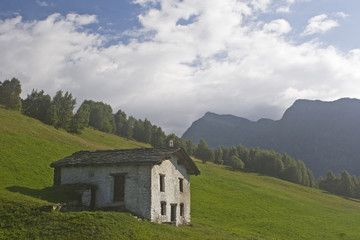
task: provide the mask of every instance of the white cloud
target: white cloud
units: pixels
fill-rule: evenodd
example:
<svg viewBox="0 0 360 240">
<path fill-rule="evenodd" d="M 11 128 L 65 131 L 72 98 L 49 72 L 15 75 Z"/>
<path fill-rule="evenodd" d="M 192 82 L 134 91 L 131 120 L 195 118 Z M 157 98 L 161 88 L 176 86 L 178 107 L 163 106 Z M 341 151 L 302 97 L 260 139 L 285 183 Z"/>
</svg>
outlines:
<svg viewBox="0 0 360 240">
<path fill-rule="evenodd" d="M 39 6 L 43 7 L 47 7 L 48 5 L 49 4 L 45 1 L 36 0 L 36 2 Z"/>
<path fill-rule="evenodd" d="M 86 25 L 94 23 L 98 23 L 97 18 L 95 15 L 87 15 L 89 14 L 83 15 L 79 15 L 74 13 L 70 13 L 66 15 L 66 20 L 77 25 L 78 26 Z"/>
<path fill-rule="evenodd" d="M 282 6 L 276 9 L 277 14 L 278 13 L 290 13 L 291 11 L 289 6 Z"/>
<path fill-rule="evenodd" d="M 276 10 L 274 11 L 277 13 L 291 13 L 291 8 L 295 3 L 308 2 L 313 1 L 311 0 L 286 0 L 284 1 L 277 1 L 278 5 L 275 5 Z"/>
<path fill-rule="evenodd" d="M 266 11 L 272 5 L 272 1 L 255 1 L 215 0 L 203 1 L 185 0 L 181 2 L 177 1 L 162 0 L 160 9 L 148 7 L 139 18 L 142 28 L 132 30 L 132 38 L 127 44 L 120 42 L 107 47 L 105 37 L 86 30 L 86 25 L 96 23 L 96 16 L 88 15 L 69 14 L 65 16 L 54 14 L 43 20 L 33 21 L 23 21 L 20 16 L 0 22 L 0 75 L 6 78 L 19 77 L 22 83 L 24 96 L 34 88 L 43 89 L 52 95 L 59 89 L 72 92 L 78 99 L 79 105 L 85 98 L 112 104 L 114 110 L 121 108 L 128 114 L 140 118 L 147 118 L 155 124 L 159 125 L 169 132 L 174 131 L 180 135 L 197 118 L 207 111 L 234 114 L 255 119 L 262 117 L 278 118 L 284 109 L 290 105 L 297 97 L 316 98 L 328 100 L 346 96 L 351 97 L 359 97 L 360 79 L 360 50 L 355 49 L 348 53 L 343 53 L 330 46 L 324 47 L 314 40 L 297 45 L 282 36 L 291 32 L 291 25 L 283 18 L 264 23 L 256 19 L 260 11 Z M 196 16 L 188 25 L 177 24 L 180 19 L 188 19 L 192 16 Z M 142 40 L 138 40 L 136 36 L 142 36 Z M 271 113 L 262 109 L 272 109 Z"/>
<path fill-rule="evenodd" d="M 338 12 L 335 14 L 337 17 L 346 18 L 349 16 L 349 15 L 343 12 Z"/>
<path fill-rule="evenodd" d="M 337 27 L 340 25 L 339 24 L 336 20 L 330 19 L 329 18 L 326 14 L 323 14 L 313 17 L 309 20 L 305 30 L 304 29 L 303 35 L 310 35 L 318 33 L 324 33 L 335 27 Z"/>
<path fill-rule="evenodd" d="M 291 30 L 292 29 L 290 24 L 284 19 L 276 19 L 278 20 L 274 20 L 269 23 L 265 24 L 263 28 L 265 32 L 269 33 L 273 33 L 279 35 L 285 34 L 290 32 Z"/>
<path fill-rule="evenodd" d="M 262 12 L 266 12 L 267 11 L 269 7 L 272 2 L 272 0 L 251 0 L 250 3 L 252 5 L 253 9 L 257 11 L 258 10 Z"/>
</svg>

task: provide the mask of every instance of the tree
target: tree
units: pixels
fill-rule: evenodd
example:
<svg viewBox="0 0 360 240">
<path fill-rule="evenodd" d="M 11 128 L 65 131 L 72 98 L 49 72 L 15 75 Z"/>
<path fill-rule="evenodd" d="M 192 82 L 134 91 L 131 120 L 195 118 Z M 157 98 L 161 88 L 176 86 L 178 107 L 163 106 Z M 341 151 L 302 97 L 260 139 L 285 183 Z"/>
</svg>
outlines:
<svg viewBox="0 0 360 240">
<path fill-rule="evenodd" d="M 118 110 L 114 116 L 114 118 L 116 129 L 115 134 L 119 136 L 126 137 L 127 137 L 127 128 L 126 130 L 127 125 L 126 120 L 127 122 L 127 117 L 125 113 L 121 110 Z"/>
<path fill-rule="evenodd" d="M 164 132 L 163 132 L 161 128 L 154 125 L 152 128 L 151 145 L 154 147 L 164 147 L 165 143 L 165 141 L 166 137 Z"/>
<path fill-rule="evenodd" d="M 223 164 L 223 148 L 221 145 L 215 152 L 215 163 L 218 164 Z"/>
<path fill-rule="evenodd" d="M 245 164 L 245 168 L 249 166 L 250 158 L 250 154 L 249 149 L 248 149 L 240 144 L 237 147 L 237 151 L 240 158 L 244 163 Z"/>
<path fill-rule="evenodd" d="M 351 197 L 355 195 L 354 192 L 355 188 L 355 184 L 354 184 L 350 175 L 345 169 L 341 174 L 340 179 L 339 194 L 347 197 Z"/>
<path fill-rule="evenodd" d="M 90 114 L 90 109 L 89 105 L 85 105 L 87 104 L 81 106 L 73 117 L 71 121 L 69 132 L 79 134 L 84 128 L 88 126 Z"/>
<path fill-rule="evenodd" d="M 76 99 L 73 99 L 72 94 L 68 92 L 66 92 L 63 96 L 63 93 L 60 89 L 53 98 L 52 105 L 54 107 L 55 115 L 55 128 L 62 128 L 66 130 L 69 130 L 72 117 L 73 117 L 73 110 L 75 106 L 76 102 Z"/>
<path fill-rule="evenodd" d="M 304 162 L 300 160 L 297 162 L 297 166 L 298 168 L 299 174 L 301 177 L 300 185 L 301 184 L 305 186 L 309 186 L 309 178 L 308 174 L 307 169 Z"/>
<path fill-rule="evenodd" d="M 195 146 L 192 142 L 191 140 L 187 140 L 185 141 L 186 149 L 185 147 L 186 152 L 190 155 L 193 155 L 195 150 Z"/>
<path fill-rule="evenodd" d="M 235 169 L 244 169 L 244 165 L 245 166 L 243 162 L 239 157 L 239 156 L 235 154 L 231 156 L 231 160 L 232 164 L 231 166 Z"/>
<path fill-rule="evenodd" d="M 284 155 L 283 154 L 283 158 L 284 160 L 284 156 L 286 157 L 286 160 L 284 165 L 286 166 L 283 171 L 282 178 L 285 180 L 295 183 L 301 183 L 301 179 L 300 172 L 298 169 L 296 161 L 292 158 L 286 155 Z"/>
<path fill-rule="evenodd" d="M 214 161 L 214 152 L 210 149 L 209 148 L 207 144 L 204 139 L 200 139 L 199 143 L 195 152 L 195 157 L 196 157 L 204 162 L 202 163 L 206 163 L 206 161 Z"/>
<path fill-rule="evenodd" d="M 295 161 L 294 160 L 294 159 L 290 157 L 290 156 L 285 153 L 282 155 L 282 160 L 284 167 L 285 168 L 286 168 L 293 165 Z"/>
<path fill-rule="evenodd" d="M 323 190 L 325 190 L 329 192 L 335 193 L 337 192 L 338 184 L 338 179 L 334 173 L 330 170 L 329 170 L 325 179 L 320 179 L 318 182 L 319 188 Z"/>
<path fill-rule="evenodd" d="M 0 104 L 4 104 L 7 110 L 8 109 L 17 110 L 21 110 L 21 99 L 20 95 L 22 90 L 21 89 L 21 85 L 19 80 L 15 78 L 12 78 L 11 81 L 7 80 L 4 81 L 0 87 Z"/>
<path fill-rule="evenodd" d="M 45 95 L 44 91 L 43 90 L 39 91 L 33 89 L 31 93 L 32 94 L 27 95 L 26 99 L 22 101 L 22 113 L 26 115 L 37 119 L 45 123 L 49 123 L 48 119 L 49 113 L 51 106 L 51 99 L 50 95 Z"/>
<path fill-rule="evenodd" d="M 145 142 L 144 135 L 144 122 L 141 120 L 135 120 L 133 126 L 133 138 L 138 141 L 143 142 Z"/>
<path fill-rule="evenodd" d="M 45 120 L 44 124 L 45 123 L 49 125 L 56 126 L 56 125 L 58 121 L 58 116 L 56 106 L 51 102 L 50 108 L 48 110 L 46 114 Z"/>
<path fill-rule="evenodd" d="M 307 171 L 309 179 L 309 187 L 313 187 L 312 188 L 316 186 L 315 181 L 314 175 L 312 171 L 309 169 L 307 169 Z"/>
<path fill-rule="evenodd" d="M 126 122 L 125 129 L 126 133 L 126 137 L 129 139 L 132 139 L 133 137 L 133 127 L 134 123 L 136 120 L 134 117 L 130 116 L 129 116 Z"/>
<path fill-rule="evenodd" d="M 143 141 L 146 143 L 150 143 L 151 139 L 152 131 L 151 133 L 152 129 L 152 125 L 151 122 L 147 119 L 145 118 L 143 126 L 144 127 L 143 136 Z M 175 141 L 176 139 L 174 138 L 173 140 Z"/>
<path fill-rule="evenodd" d="M 360 178 L 356 178 L 355 176 L 350 177 L 353 179 L 353 183 L 355 184 L 355 190 L 354 190 L 355 192 L 354 197 L 359 198 L 360 198 L 360 181 L 359 183 Z"/>
<path fill-rule="evenodd" d="M 116 127 L 114 117 L 111 106 L 102 102 L 95 102 L 91 100 L 85 100 L 80 107 L 78 111 L 80 111 L 79 114 L 80 122 L 81 122 L 96 129 L 100 131 L 111 133 L 115 133 L 116 131 Z"/>
<path fill-rule="evenodd" d="M 270 151 L 262 150 L 257 148 L 256 151 L 253 162 L 253 169 L 257 172 L 258 172 L 269 175 L 269 176 L 280 177 L 282 173 L 283 167 L 283 163 L 282 163 L 280 155 L 274 152 L 275 151 Z"/>
</svg>

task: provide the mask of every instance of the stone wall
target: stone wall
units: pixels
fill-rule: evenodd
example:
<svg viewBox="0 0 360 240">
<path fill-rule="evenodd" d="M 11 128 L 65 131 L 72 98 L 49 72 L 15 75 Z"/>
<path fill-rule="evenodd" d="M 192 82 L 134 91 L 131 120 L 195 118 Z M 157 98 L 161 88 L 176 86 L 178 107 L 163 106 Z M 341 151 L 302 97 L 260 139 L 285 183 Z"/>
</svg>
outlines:
<svg viewBox="0 0 360 240">
<path fill-rule="evenodd" d="M 97 185 L 96 197 L 96 201 L 95 203 L 96 207 L 110 207 L 119 205 L 123 205 L 128 210 L 139 216 L 149 219 L 151 219 L 150 209 L 151 207 L 151 165 L 127 165 L 123 166 L 101 166 L 93 167 L 89 166 L 85 167 L 61 167 L 61 184 L 86 183 Z M 114 178 L 111 174 L 125 174 L 125 191 L 124 202 L 113 202 L 114 186 Z M 87 199 L 83 199 L 84 203 L 89 204 L 91 200 Z"/>
<path fill-rule="evenodd" d="M 151 179 L 152 183 L 151 188 L 152 188 L 151 193 L 151 221 L 160 223 L 165 222 L 171 222 L 171 205 L 176 205 L 176 225 L 186 224 L 190 222 L 190 178 L 184 166 L 183 165 L 179 165 L 176 157 L 173 157 L 169 160 L 165 160 L 159 165 L 154 166 L 151 172 Z M 160 175 L 165 175 L 165 191 L 163 192 L 160 191 Z M 164 215 L 161 214 L 161 202 L 166 202 L 166 214 Z M 183 179 L 183 192 L 180 191 L 179 182 L 179 178 Z M 184 215 L 180 217 L 180 204 L 183 204 L 184 208 Z"/>
</svg>

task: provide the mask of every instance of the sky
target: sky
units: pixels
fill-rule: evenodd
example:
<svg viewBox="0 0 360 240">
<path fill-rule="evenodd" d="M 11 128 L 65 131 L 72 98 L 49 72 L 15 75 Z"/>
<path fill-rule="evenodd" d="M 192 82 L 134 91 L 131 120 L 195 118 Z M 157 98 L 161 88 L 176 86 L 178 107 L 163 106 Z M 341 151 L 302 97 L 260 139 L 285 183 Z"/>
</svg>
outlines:
<svg viewBox="0 0 360 240">
<path fill-rule="evenodd" d="M 311 99 L 330 101 L 345 97 L 360 98 L 360 26 L 360 1 L 356 0 L 137 0 L 56 0 L 0 0 L 0 81 L 17 77 L 22 85 L 22 98 L 26 97 L 33 89 L 42 90 L 53 97 L 58 90 L 69 91 L 77 100 L 77 108 L 85 99 L 109 103 L 115 112 L 120 109 L 139 119 L 147 119 L 167 132 L 181 136 L 191 123 L 209 111 L 221 114 L 230 114 L 256 121 L 261 118 L 280 119 L 285 110 L 297 99 Z"/>
</svg>

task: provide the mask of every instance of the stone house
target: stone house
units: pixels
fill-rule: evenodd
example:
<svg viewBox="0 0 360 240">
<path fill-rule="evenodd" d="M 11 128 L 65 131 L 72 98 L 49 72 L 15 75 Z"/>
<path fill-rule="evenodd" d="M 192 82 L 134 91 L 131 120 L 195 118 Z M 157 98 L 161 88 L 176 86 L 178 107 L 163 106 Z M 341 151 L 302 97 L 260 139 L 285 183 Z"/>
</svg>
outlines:
<svg viewBox="0 0 360 240">
<path fill-rule="evenodd" d="M 176 149 L 172 148 L 140 148 L 138 149 L 110 150 L 88 151 L 80 151 L 62 159 L 52 163 L 50 166 L 54 168 L 54 185 L 67 184 L 84 184 L 88 187 L 82 191 L 82 195 L 81 200 L 83 205 L 93 208 L 107 208 L 116 207 L 123 208 L 138 216 L 160 223 L 171 223 L 177 225 L 186 224 L 190 222 L 190 175 L 199 175 L 200 171 L 184 149 L 180 148 Z"/>
</svg>

